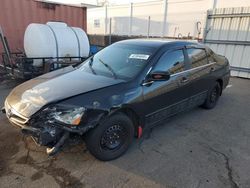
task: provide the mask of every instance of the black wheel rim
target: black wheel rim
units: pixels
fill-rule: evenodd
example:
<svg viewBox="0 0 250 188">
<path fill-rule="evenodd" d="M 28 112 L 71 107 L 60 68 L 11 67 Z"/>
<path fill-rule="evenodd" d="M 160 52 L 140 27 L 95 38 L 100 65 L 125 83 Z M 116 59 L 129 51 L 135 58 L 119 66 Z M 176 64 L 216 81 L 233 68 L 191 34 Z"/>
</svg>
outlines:
<svg viewBox="0 0 250 188">
<path fill-rule="evenodd" d="M 106 129 L 101 138 L 101 142 L 100 144 L 102 149 L 107 150 L 114 150 L 119 148 L 124 144 L 125 140 L 126 132 L 124 128 L 120 125 L 113 125 Z"/>
<path fill-rule="evenodd" d="M 217 100 L 218 96 L 218 92 L 217 88 L 214 88 L 211 93 L 210 100 L 211 103 L 215 103 Z"/>
</svg>

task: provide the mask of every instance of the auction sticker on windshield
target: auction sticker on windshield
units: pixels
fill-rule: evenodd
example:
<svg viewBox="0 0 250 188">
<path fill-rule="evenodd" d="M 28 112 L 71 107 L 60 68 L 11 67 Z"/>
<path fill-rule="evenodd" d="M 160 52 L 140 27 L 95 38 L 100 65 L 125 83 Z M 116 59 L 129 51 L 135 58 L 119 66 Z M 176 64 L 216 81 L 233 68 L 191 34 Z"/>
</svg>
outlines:
<svg viewBox="0 0 250 188">
<path fill-rule="evenodd" d="M 132 54 L 128 57 L 134 59 L 148 60 L 146 59 L 148 59 L 150 55 L 144 54 Z"/>
</svg>

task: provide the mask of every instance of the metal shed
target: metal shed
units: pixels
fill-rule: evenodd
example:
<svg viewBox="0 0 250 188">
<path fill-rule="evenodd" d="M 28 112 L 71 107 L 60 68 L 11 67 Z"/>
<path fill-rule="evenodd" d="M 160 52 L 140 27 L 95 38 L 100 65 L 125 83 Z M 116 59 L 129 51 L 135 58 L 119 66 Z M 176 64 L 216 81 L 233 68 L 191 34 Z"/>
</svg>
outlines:
<svg viewBox="0 0 250 188">
<path fill-rule="evenodd" d="M 86 16 L 87 18 L 86 11 L 86 7 L 80 7 L 68 5 L 31 0 L 1 0 L 0 7 L 0 25 L 2 28 L 4 33 L 8 40 L 9 46 L 11 51 L 17 51 L 17 49 L 23 50 L 23 39 L 25 30 L 27 26 L 31 23 L 45 23 L 49 21 L 59 21 L 66 22 L 69 26 L 80 27 L 86 31 L 86 22 L 87 24 Z M 0 54 L 4 51 L 0 44 Z"/>
</svg>

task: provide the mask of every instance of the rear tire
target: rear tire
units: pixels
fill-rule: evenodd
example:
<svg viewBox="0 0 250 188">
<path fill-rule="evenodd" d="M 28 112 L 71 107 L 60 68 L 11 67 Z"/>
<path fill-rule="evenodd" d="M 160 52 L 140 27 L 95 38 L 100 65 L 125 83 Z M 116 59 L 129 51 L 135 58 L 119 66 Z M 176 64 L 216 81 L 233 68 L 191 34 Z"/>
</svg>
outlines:
<svg viewBox="0 0 250 188">
<path fill-rule="evenodd" d="M 133 141 L 134 133 L 134 127 L 132 122 L 130 118 L 125 115 L 121 113 L 119 113 L 109 117 L 103 122 L 95 128 L 89 131 L 87 134 L 85 139 L 86 145 L 91 154 L 97 158 L 98 159 L 103 161 L 107 161 L 115 159 L 119 157 L 124 153 L 125 153 L 132 142 Z"/>
<path fill-rule="evenodd" d="M 219 83 L 217 81 L 216 83 L 208 93 L 208 95 L 203 105 L 201 106 L 206 109 L 211 109 L 215 107 L 220 96 L 221 92 L 221 87 Z"/>
</svg>

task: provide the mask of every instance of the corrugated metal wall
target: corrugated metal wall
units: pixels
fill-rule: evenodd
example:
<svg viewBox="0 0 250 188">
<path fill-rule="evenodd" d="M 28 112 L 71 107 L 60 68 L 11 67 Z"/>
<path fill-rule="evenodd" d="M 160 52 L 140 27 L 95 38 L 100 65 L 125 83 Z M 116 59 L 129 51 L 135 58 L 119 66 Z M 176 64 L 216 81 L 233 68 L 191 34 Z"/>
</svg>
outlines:
<svg viewBox="0 0 250 188">
<path fill-rule="evenodd" d="M 204 36 L 204 42 L 209 46 L 216 52 L 220 54 L 225 55 L 229 60 L 231 67 L 231 75 L 241 77 L 250 78 L 250 7 L 240 7 L 238 8 L 229 8 L 215 9 L 208 12 L 207 23 L 205 28 L 207 32 Z"/>
<path fill-rule="evenodd" d="M 45 23 L 49 21 L 62 21 L 67 23 L 68 25 L 82 28 L 86 31 L 87 27 L 86 22 L 86 8 L 69 6 L 57 4 L 50 4 L 42 2 L 31 0 L 0 0 L 0 24 L 4 32 L 4 33 L 8 40 L 11 51 L 16 51 L 18 48 L 23 49 L 23 43 L 24 33 L 27 26 L 31 23 Z M 2 47 L 0 43 L 0 53 L 2 53 Z"/>
</svg>

